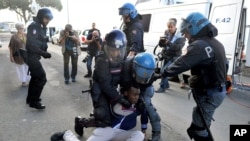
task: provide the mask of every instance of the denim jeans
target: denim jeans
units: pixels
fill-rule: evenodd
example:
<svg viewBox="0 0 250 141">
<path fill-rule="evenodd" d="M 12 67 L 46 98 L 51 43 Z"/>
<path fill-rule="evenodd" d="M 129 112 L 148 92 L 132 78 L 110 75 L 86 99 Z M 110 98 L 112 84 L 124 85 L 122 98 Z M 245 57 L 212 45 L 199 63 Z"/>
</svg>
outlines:
<svg viewBox="0 0 250 141">
<path fill-rule="evenodd" d="M 163 78 L 162 78 L 160 83 L 160 87 L 164 89 L 165 89 L 169 88 L 169 84 L 168 79 L 167 77 Z M 164 60 L 164 65 L 161 69 L 161 72 L 165 70 L 172 62 L 173 61 L 168 61 Z"/>
<path fill-rule="evenodd" d="M 66 81 L 68 81 L 71 75 L 72 80 L 73 78 L 74 80 L 77 74 L 77 66 L 78 58 L 77 54 L 76 57 L 73 53 L 73 51 L 65 50 L 64 55 L 63 53 L 64 65 L 64 77 Z M 69 77 L 69 60 L 71 59 L 72 71 L 71 69 L 71 74 Z"/>
<path fill-rule="evenodd" d="M 89 56 L 86 63 L 87 69 L 88 74 L 87 72 L 87 74 L 92 75 L 92 61 L 94 57 L 95 56 L 90 55 Z"/>
<path fill-rule="evenodd" d="M 208 127 L 210 127 L 212 119 L 213 116 L 216 109 L 220 106 L 224 99 L 226 95 L 226 88 L 224 85 L 221 90 L 217 87 L 207 89 L 207 90 L 205 94 L 203 93 L 196 92 L 197 99 L 203 111 L 203 114 Z M 202 118 L 198 109 L 197 107 L 198 106 L 194 107 L 192 117 L 192 123 L 197 126 L 200 127 L 205 127 L 204 122 L 203 124 Z M 202 131 L 196 133 L 200 136 L 205 136 L 208 134 L 206 130 Z"/>
<path fill-rule="evenodd" d="M 157 111 L 153 105 L 152 102 L 151 98 L 152 99 L 154 95 L 154 88 L 152 84 L 151 86 L 149 86 L 144 90 L 142 90 L 140 95 L 143 97 L 145 103 L 145 107 L 148 113 L 148 114 L 152 128 L 152 131 L 156 132 L 160 132 L 161 130 L 161 125 L 160 123 L 161 119 Z"/>
</svg>

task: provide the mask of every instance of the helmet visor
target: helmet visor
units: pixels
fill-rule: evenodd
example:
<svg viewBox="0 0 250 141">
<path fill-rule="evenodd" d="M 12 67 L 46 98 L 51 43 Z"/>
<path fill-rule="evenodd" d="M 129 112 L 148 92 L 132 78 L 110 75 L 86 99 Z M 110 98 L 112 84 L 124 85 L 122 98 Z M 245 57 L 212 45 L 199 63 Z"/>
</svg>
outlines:
<svg viewBox="0 0 250 141">
<path fill-rule="evenodd" d="M 130 13 L 130 9 L 124 8 L 119 8 L 119 15 L 129 15 Z"/>
<path fill-rule="evenodd" d="M 182 21 L 179 28 L 177 29 L 181 31 L 180 32 L 183 36 L 184 34 L 189 32 L 189 30 L 192 26 L 186 19 L 182 18 Z"/>
<path fill-rule="evenodd" d="M 125 54 L 125 47 L 119 48 L 117 48 L 111 47 L 106 44 L 104 46 L 104 50 L 107 55 L 111 61 L 117 62 L 121 62 L 124 58 Z"/>
</svg>

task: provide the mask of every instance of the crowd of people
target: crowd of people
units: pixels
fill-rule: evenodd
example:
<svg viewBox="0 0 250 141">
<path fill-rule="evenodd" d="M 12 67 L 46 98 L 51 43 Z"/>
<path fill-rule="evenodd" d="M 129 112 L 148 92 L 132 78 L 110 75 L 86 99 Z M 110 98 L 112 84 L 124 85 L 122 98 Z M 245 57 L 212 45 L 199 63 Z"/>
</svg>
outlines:
<svg viewBox="0 0 250 141">
<path fill-rule="evenodd" d="M 181 87 L 185 87 L 182 75 L 184 71 L 191 70 L 191 75 L 189 79 L 189 83 L 194 98 L 197 105 L 193 110 L 191 126 L 186 130 L 191 140 L 200 141 L 212 141 L 213 137 L 210 131 L 211 121 L 216 108 L 222 103 L 226 93 L 226 88 L 225 83 L 227 70 L 226 69 L 226 60 L 224 47 L 219 41 L 215 39 L 218 33 L 217 29 L 203 14 L 196 12 L 191 13 L 182 21 L 178 31 L 176 25 L 178 21 L 174 18 L 168 19 L 167 26 L 168 29 L 164 32 L 164 36 L 160 38 L 159 44 L 162 48 L 162 53 L 164 65 L 160 67 L 160 72 L 157 72 L 156 60 L 154 55 L 145 51 L 143 37 L 144 35 L 143 26 L 140 21 L 142 17 L 138 12 L 133 4 L 129 3 L 125 3 L 118 10 L 124 25 L 122 30 L 115 29 L 106 34 L 102 41 L 100 30 L 96 29 L 94 22 L 85 42 L 88 44 L 88 56 L 86 61 L 87 73 L 84 78 L 92 78 L 93 84 L 90 91 L 92 100 L 93 112 L 90 117 L 75 116 L 74 125 L 75 133 L 82 137 L 85 128 L 90 127 L 97 127 L 87 141 L 107 141 L 111 140 L 122 141 L 144 141 L 148 122 L 149 121 L 152 127 L 152 134 L 148 141 L 157 141 L 161 140 L 161 120 L 160 115 L 152 103 L 152 99 L 155 93 L 153 84 L 157 79 L 161 78 L 160 87 L 156 92 L 165 92 L 165 89 L 169 88 L 168 77 L 179 76 Z M 47 51 L 48 45 L 47 46 L 48 39 L 46 36 L 47 25 L 53 18 L 51 11 L 46 8 L 42 8 L 38 12 L 34 22 L 30 24 L 27 30 L 27 35 L 23 32 L 24 26 L 21 24 L 16 24 L 17 34 L 12 36 L 9 44 L 10 54 L 10 61 L 16 64 L 17 72 L 19 78 L 22 86 L 28 86 L 28 93 L 26 102 L 31 108 L 35 108 L 41 110 L 47 108 L 42 103 L 41 95 L 43 88 L 47 81 L 46 74 L 40 61 L 41 57 L 47 59 L 51 58 L 51 54 Z M 62 48 L 65 85 L 76 81 L 78 56 L 82 53 L 79 47 L 80 42 L 78 33 L 74 30 L 71 24 L 67 24 L 60 34 L 59 43 Z M 65 131 L 56 133 L 51 136 L 51 141 L 80 141 L 70 129 Z M 133 130 L 137 122 L 137 116 L 140 116 L 141 124 L 141 130 Z M 187 38 L 189 44 L 187 52 L 183 55 L 181 51 Z M 71 75 L 69 72 L 69 63 L 70 59 L 72 66 Z M 94 57 L 95 65 L 92 72 L 92 63 Z"/>
</svg>

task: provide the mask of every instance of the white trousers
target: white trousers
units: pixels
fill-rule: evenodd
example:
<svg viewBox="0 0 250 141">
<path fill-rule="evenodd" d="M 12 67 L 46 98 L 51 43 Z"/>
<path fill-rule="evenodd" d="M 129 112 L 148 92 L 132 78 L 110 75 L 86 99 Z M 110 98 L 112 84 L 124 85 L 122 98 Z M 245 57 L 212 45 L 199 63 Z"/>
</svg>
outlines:
<svg viewBox="0 0 250 141">
<path fill-rule="evenodd" d="M 110 127 L 106 127 L 104 128 L 96 128 L 93 132 L 93 134 L 86 140 L 89 141 L 143 141 L 145 137 L 145 136 L 141 131 L 135 130 L 126 130 L 118 129 L 114 129 Z"/>
<path fill-rule="evenodd" d="M 18 78 L 20 82 L 28 82 L 30 79 L 30 75 L 28 75 L 28 68 L 27 64 L 21 64 L 23 65 L 16 64 L 16 70 Z"/>
</svg>

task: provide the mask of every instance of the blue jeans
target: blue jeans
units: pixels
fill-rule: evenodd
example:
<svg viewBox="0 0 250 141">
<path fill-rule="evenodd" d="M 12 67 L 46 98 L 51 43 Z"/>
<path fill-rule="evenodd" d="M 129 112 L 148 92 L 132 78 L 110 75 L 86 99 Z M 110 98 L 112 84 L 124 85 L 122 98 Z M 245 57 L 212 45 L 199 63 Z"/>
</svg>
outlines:
<svg viewBox="0 0 250 141">
<path fill-rule="evenodd" d="M 203 113 L 205 120 L 206 124 L 207 122 L 208 127 L 210 127 L 212 118 L 216 109 L 218 108 L 223 101 L 226 95 L 226 88 L 224 85 L 220 91 L 218 87 L 216 87 L 207 89 L 206 93 L 204 93 L 197 91 L 196 94 L 197 99 L 200 104 L 203 111 L 204 111 Z M 205 126 L 202 120 L 202 118 L 198 109 L 197 107 L 198 106 L 194 107 L 192 117 L 192 124 L 196 125 L 196 126 L 205 128 Z M 197 134 L 200 136 L 207 136 L 208 134 L 209 133 L 205 130 L 197 132 Z"/>
<path fill-rule="evenodd" d="M 64 63 L 64 77 L 66 81 L 68 81 L 70 76 L 69 75 L 69 61 L 71 57 L 71 66 L 72 64 L 71 77 L 72 79 L 76 79 L 75 78 L 77 74 L 77 66 L 78 56 L 75 56 L 73 53 L 73 51 L 66 50 L 63 55 Z"/>
<path fill-rule="evenodd" d="M 153 105 L 151 100 L 154 95 L 154 88 L 152 84 L 151 86 L 149 86 L 144 90 L 141 91 L 141 95 L 143 98 L 145 102 L 145 107 L 148 113 L 149 119 L 152 127 L 152 131 L 156 132 L 160 132 L 161 130 L 161 125 L 160 123 L 161 119 L 158 113 L 157 112 L 157 111 Z"/>
<path fill-rule="evenodd" d="M 162 78 L 160 83 L 160 87 L 165 90 L 165 89 L 169 88 L 169 84 L 168 79 L 167 77 L 163 78 Z M 172 64 L 172 61 L 168 61 L 164 60 L 164 65 L 161 69 L 161 73 L 162 72 L 171 64 Z"/>
<path fill-rule="evenodd" d="M 87 69 L 87 74 L 92 75 L 92 61 L 94 57 L 95 56 L 90 55 L 89 56 L 86 63 Z"/>
</svg>

